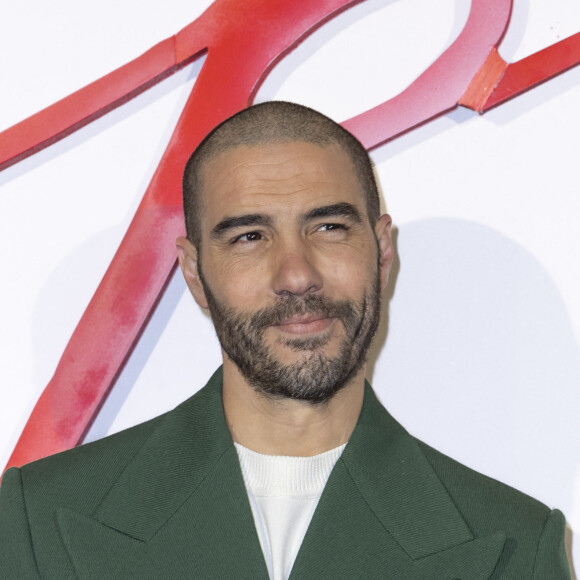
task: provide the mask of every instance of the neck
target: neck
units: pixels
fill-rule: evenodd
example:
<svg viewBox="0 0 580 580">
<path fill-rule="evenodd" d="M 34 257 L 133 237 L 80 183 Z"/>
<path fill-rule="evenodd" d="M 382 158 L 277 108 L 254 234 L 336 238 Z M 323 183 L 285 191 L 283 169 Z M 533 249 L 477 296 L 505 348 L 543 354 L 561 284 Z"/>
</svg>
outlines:
<svg viewBox="0 0 580 580">
<path fill-rule="evenodd" d="M 247 383 L 233 362 L 224 355 L 223 403 L 226 420 L 234 441 L 256 452 L 270 455 L 311 456 L 327 451 L 347 442 L 357 422 L 362 406 L 364 391 L 364 366 L 355 377 L 328 401 L 318 404 L 289 399 L 275 399 L 265 396 L 257 391 Z"/>
</svg>

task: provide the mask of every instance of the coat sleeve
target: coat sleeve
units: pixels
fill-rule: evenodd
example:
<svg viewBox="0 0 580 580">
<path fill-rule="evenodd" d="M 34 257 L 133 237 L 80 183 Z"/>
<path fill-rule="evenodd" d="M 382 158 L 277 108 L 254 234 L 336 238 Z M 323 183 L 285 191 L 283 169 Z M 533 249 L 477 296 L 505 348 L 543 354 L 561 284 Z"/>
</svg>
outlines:
<svg viewBox="0 0 580 580">
<path fill-rule="evenodd" d="M 544 525 L 543 531 L 538 544 L 534 567 L 533 580 L 570 580 L 571 573 L 566 554 L 565 545 L 565 532 L 566 524 L 564 516 L 559 510 L 552 510 L 548 516 Z"/>
<path fill-rule="evenodd" d="M 32 580 L 40 578 L 36 563 L 26 509 L 20 471 L 14 468 L 9 470 L 4 474 L 0 488 L 0 580 Z"/>
</svg>

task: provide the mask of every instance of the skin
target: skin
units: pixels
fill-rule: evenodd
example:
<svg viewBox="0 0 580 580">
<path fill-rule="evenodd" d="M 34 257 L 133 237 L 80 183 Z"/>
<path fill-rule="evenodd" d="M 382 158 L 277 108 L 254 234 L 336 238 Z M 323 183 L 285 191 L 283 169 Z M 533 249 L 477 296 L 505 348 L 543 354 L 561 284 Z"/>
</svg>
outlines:
<svg viewBox="0 0 580 580">
<path fill-rule="evenodd" d="M 360 301 L 371 288 L 379 267 L 380 288 L 385 288 L 393 256 L 390 232 L 391 218 L 384 214 L 373 227 L 368 219 L 364 196 L 347 154 L 337 145 L 323 147 L 303 142 L 291 142 L 234 148 L 207 162 L 203 175 L 203 210 L 200 257 L 192 243 L 181 236 L 176 242 L 180 266 L 192 295 L 202 308 L 209 307 L 197 267 L 200 258 L 206 283 L 218 301 L 240 312 L 251 313 L 274 304 L 277 298 L 290 294 L 301 296 L 318 293 L 331 299 Z M 236 366 L 222 349 L 224 373 L 223 396 L 225 416 L 234 440 L 257 452 L 274 455 L 311 456 L 331 449 L 348 441 L 360 413 L 363 397 L 365 369 L 364 365 L 338 393 L 325 403 L 316 405 L 305 401 L 267 397 L 249 385 Z M 341 320 L 309 314 L 288 319 L 265 330 L 266 343 L 278 359 L 288 365 L 305 354 L 286 345 L 287 338 L 324 336 L 329 338 L 320 348 L 330 357 L 337 355 L 345 331 Z"/>
</svg>

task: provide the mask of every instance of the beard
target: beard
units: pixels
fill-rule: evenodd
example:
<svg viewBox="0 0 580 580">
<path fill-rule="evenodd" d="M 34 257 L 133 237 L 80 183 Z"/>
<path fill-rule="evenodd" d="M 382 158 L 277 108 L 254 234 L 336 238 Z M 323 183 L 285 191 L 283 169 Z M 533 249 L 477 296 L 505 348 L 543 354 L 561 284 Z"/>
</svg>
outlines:
<svg viewBox="0 0 580 580">
<path fill-rule="evenodd" d="M 328 401 L 358 372 L 366 361 L 368 350 L 378 327 L 381 303 L 380 284 L 378 270 L 371 287 L 358 302 L 349 300 L 333 301 L 321 295 L 300 296 L 293 294 L 278 297 L 273 305 L 251 313 L 239 312 L 218 301 L 205 280 L 198 263 L 200 280 L 203 286 L 212 320 L 221 346 L 231 360 L 235 363 L 242 375 L 251 386 L 265 396 L 278 399 L 287 398 L 318 404 Z M 324 353 L 323 347 L 333 339 L 334 333 L 330 332 L 318 336 L 277 339 L 277 342 L 299 354 L 298 359 L 291 363 L 285 363 L 278 359 L 266 343 L 265 332 L 270 327 L 281 323 L 288 318 L 308 314 L 321 315 L 326 318 L 337 318 L 342 324 L 344 331 L 336 356 L 331 357 Z"/>
</svg>

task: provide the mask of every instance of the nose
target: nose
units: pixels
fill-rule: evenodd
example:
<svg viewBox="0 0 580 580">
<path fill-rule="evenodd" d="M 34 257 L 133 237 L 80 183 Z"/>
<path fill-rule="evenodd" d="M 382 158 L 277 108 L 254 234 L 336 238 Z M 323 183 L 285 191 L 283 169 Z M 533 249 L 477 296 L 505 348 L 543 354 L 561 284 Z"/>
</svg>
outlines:
<svg viewBox="0 0 580 580">
<path fill-rule="evenodd" d="M 281 242 L 277 251 L 273 257 L 274 274 L 272 284 L 274 292 L 278 295 L 292 294 L 297 295 L 303 295 L 315 292 L 322 288 L 322 278 L 305 243 L 301 242 L 285 243 Z"/>
</svg>

